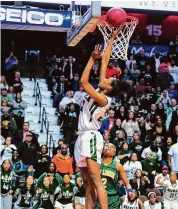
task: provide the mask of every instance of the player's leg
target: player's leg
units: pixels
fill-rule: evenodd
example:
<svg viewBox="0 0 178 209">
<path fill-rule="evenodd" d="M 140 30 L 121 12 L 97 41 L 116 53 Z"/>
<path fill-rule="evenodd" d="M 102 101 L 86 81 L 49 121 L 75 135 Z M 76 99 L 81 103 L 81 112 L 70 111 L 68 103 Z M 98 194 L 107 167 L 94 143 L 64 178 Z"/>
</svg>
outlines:
<svg viewBox="0 0 178 209">
<path fill-rule="evenodd" d="M 86 167 L 81 167 L 80 169 L 81 171 L 84 184 L 85 190 L 85 205 L 86 209 L 93 209 L 95 205 L 96 197 L 95 188 L 91 180 L 88 172 L 88 168 Z"/>
</svg>

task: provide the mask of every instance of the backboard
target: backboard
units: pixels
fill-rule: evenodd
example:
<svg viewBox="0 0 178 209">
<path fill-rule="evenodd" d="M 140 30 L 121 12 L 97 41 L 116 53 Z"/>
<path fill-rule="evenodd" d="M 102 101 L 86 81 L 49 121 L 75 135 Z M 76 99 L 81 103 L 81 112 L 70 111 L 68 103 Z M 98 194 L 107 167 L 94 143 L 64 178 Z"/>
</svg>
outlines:
<svg viewBox="0 0 178 209">
<path fill-rule="evenodd" d="M 101 15 L 101 1 L 89 1 L 87 6 L 82 6 L 82 1 L 76 1 L 70 4 L 73 12 L 73 24 L 70 30 L 68 30 L 67 35 L 67 45 L 72 47 L 77 45 L 78 42 L 90 31 L 94 24 L 96 24 Z"/>
</svg>

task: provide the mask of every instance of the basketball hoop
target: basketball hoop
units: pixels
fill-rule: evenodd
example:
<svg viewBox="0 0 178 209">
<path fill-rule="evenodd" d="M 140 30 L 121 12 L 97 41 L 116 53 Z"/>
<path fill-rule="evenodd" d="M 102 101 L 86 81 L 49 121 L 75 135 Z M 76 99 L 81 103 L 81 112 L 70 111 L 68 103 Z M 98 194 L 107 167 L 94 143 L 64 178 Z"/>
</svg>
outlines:
<svg viewBox="0 0 178 209">
<path fill-rule="evenodd" d="M 127 60 L 127 54 L 129 45 L 129 41 L 138 23 L 138 19 L 134 17 L 130 16 L 127 16 L 127 20 L 117 28 L 111 26 L 105 21 L 106 17 L 103 21 L 103 16 L 97 25 L 102 34 L 104 38 L 104 52 L 111 38 L 113 29 L 120 29 L 120 31 L 118 35 L 115 39 L 113 45 L 111 56 L 112 59 L 116 59 Z"/>
</svg>

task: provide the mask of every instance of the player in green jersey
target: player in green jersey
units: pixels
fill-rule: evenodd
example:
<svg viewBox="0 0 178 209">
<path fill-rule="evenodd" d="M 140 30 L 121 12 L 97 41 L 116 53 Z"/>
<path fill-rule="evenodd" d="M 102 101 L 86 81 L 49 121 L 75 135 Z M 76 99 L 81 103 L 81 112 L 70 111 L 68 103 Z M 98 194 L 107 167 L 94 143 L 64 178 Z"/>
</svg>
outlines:
<svg viewBox="0 0 178 209">
<path fill-rule="evenodd" d="M 127 189 L 127 193 L 130 195 L 132 194 L 132 190 L 128 180 L 125 174 L 125 172 L 121 164 L 116 162 L 114 159 L 116 153 L 116 149 L 114 145 L 110 143 L 106 145 L 105 145 L 103 153 L 104 154 L 103 159 L 103 161 L 101 165 L 101 175 L 102 181 L 104 185 L 107 192 L 108 198 L 108 208 L 111 209 L 119 209 L 120 203 L 120 198 L 118 194 L 118 186 L 119 176 L 124 183 Z M 96 209 L 100 208 L 99 203 L 97 200 L 95 207 L 95 209 Z"/>
</svg>

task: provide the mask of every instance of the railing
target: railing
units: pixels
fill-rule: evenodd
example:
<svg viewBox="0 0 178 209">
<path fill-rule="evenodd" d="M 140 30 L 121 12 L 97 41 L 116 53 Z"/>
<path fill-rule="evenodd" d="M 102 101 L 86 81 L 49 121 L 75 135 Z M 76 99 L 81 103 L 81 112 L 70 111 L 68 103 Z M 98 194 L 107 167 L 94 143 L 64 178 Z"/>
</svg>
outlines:
<svg viewBox="0 0 178 209">
<path fill-rule="evenodd" d="M 53 138 L 52 134 L 50 134 L 49 145 L 48 150 L 49 148 L 49 156 L 52 157 L 53 156 L 53 152 L 55 147 L 55 142 Z"/>
<path fill-rule="evenodd" d="M 34 87 L 35 91 L 34 89 L 35 93 L 35 105 L 37 106 L 39 104 L 40 111 L 39 114 L 39 119 L 38 123 L 41 123 L 41 119 L 42 105 L 42 97 L 40 89 L 39 84 L 40 83 L 36 82 L 36 87 Z"/>
<path fill-rule="evenodd" d="M 42 115 L 41 128 L 41 132 L 40 130 L 41 134 L 43 132 L 43 128 L 45 128 L 47 134 L 46 143 L 47 147 L 48 145 L 49 131 L 49 123 L 46 110 L 45 111 L 45 107 L 43 107 Z"/>
</svg>

